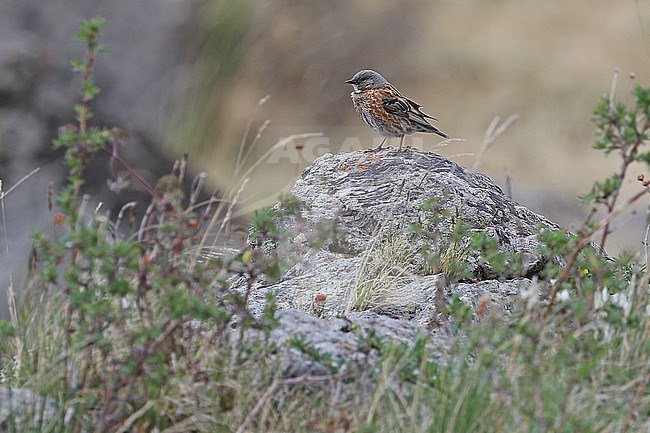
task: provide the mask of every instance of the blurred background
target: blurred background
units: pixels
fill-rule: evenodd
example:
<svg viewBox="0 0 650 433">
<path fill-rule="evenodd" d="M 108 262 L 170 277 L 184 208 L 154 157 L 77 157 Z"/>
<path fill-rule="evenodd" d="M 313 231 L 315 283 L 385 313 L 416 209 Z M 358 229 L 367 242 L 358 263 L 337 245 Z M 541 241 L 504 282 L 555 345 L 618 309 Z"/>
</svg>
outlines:
<svg viewBox="0 0 650 433">
<path fill-rule="evenodd" d="M 519 117 L 481 158 L 479 169 L 512 194 L 513 199 L 569 229 L 577 229 L 588 211 L 579 204 L 578 195 L 588 192 L 594 180 L 608 177 L 619 165 L 613 154 L 607 159 L 591 148 L 594 132 L 590 116 L 601 95 L 609 92 L 614 67 L 621 68 L 616 98 L 626 102 L 633 84 L 628 77 L 633 71 L 636 82 L 650 87 L 650 0 L 590 0 L 568 2 L 559 0 L 452 0 L 395 2 L 371 0 L 344 1 L 286 0 L 253 1 L 141 0 L 132 3 L 113 0 L 1 0 L 0 5 L 0 177 L 5 191 L 34 169 L 41 168 L 4 199 L 6 228 L 0 231 L 0 294 L 7 288 L 9 271 L 18 289 L 23 279 L 31 232 L 51 227 L 46 198 L 48 182 L 59 185 L 64 174 L 60 154 L 50 149 L 58 126 L 74 121 L 72 107 L 79 97 L 80 78 L 69 70 L 70 59 L 84 55 L 83 45 L 71 41 L 80 19 L 101 16 L 109 18 L 102 41 L 110 48 L 97 62 L 96 84 L 104 90 L 93 105 L 96 124 L 124 127 L 132 136 L 124 155 L 151 182 L 170 169 L 173 159 L 188 151 L 192 172 L 208 172 L 210 185 L 226 195 L 248 180 L 238 202 L 241 222 L 251 210 L 274 202 L 279 192 L 288 190 L 300 172 L 320 154 L 377 146 L 379 137 L 361 122 L 353 108 L 345 80 L 364 67 L 377 70 L 439 121 L 435 125 L 457 140 L 441 148 L 438 136 L 413 135 L 404 143 L 443 155 L 471 168 L 493 118 Z M 639 251 L 646 232 L 647 198 L 615 223 L 607 248 L 612 255 L 623 249 Z M 117 209 L 133 197 L 116 195 L 106 189 L 106 160 L 94 164 L 87 190 L 105 208 Z M 283 138 L 306 132 L 322 132 L 319 139 L 300 139 L 270 151 Z M 639 187 L 634 177 L 648 168 L 636 166 L 625 189 L 627 194 Z"/>
</svg>

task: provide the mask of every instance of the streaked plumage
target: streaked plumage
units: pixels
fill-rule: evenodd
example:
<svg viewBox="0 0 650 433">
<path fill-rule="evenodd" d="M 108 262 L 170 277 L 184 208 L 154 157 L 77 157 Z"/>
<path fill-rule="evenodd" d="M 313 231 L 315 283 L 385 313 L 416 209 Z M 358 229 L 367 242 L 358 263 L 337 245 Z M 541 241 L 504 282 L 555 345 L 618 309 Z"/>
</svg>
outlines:
<svg viewBox="0 0 650 433">
<path fill-rule="evenodd" d="M 387 137 L 401 137 L 400 150 L 403 143 L 403 136 L 418 132 L 434 133 L 444 138 L 449 138 L 445 133 L 428 123 L 427 119 L 438 120 L 420 111 L 421 106 L 410 99 L 405 97 L 391 84 L 375 71 L 371 70 L 361 70 L 345 83 L 350 84 L 354 87 L 351 97 L 356 110 L 364 122 L 370 126 L 376 132 L 385 137 L 377 149 L 381 149 Z"/>
</svg>

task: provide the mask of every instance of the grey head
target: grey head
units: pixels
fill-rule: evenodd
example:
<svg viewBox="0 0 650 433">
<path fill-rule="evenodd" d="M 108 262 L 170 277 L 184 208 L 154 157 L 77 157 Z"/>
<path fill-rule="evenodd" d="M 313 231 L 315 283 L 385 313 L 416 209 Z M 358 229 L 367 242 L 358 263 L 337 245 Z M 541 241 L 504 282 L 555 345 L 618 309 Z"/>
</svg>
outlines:
<svg viewBox="0 0 650 433">
<path fill-rule="evenodd" d="M 386 79 L 377 72 L 373 70 L 361 70 L 354 75 L 350 80 L 345 81 L 346 84 L 351 84 L 354 88 L 354 92 L 358 93 L 364 90 L 371 89 L 377 89 L 388 83 Z"/>
</svg>

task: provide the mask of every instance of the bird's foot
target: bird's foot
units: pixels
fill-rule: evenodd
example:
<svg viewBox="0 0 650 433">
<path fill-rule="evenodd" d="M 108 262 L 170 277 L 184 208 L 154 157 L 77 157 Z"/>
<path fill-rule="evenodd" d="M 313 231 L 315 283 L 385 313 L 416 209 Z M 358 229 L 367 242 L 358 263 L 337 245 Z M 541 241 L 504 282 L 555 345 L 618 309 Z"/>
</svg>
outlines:
<svg viewBox="0 0 650 433">
<path fill-rule="evenodd" d="M 373 153 L 382 150 L 382 147 L 386 141 L 387 137 L 384 137 L 384 138 L 381 142 L 377 148 L 375 148 L 369 149 L 364 151 L 364 153 L 371 152 Z"/>
<path fill-rule="evenodd" d="M 405 154 L 410 152 L 411 148 L 409 147 L 399 147 L 397 148 L 392 148 L 391 150 L 391 154 L 393 154 L 396 156 L 401 154 Z"/>
</svg>

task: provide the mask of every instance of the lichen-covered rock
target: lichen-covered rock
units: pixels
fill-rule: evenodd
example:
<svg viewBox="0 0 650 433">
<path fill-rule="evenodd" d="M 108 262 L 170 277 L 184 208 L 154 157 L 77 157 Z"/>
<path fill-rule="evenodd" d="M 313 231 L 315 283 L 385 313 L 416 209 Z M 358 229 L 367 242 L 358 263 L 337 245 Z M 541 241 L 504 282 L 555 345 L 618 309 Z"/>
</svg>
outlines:
<svg viewBox="0 0 650 433">
<path fill-rule="evenodd" d="M 381 347 L 374 347 L 381 340 L 410 345 L 419 337 L 426 336 L 426 343 L 432 358 L 444 363 L 450 336 L 443 332 L 429 333 L 414 323 L 386 316 L 368 311 L 351 313 L 345 317 L 336 317 L 325 319 L 293 309 L 289 309 L 278 313 L 279 324 L 271 333 L 270 338 L 278 348 L 277 352 L 281 357 L 280 371 L 284 377 L 293 377 L 303 375 L 321 375 L 330 374 L 334 371 L 341 373 L 357 373 L 376 363 L 381 358 Z"/>
<path fill-rule="evenodd" d="M 277 225 L 289 234 L 287 239 L 268 239 L 258 236 L 251 239 L 252 245 L 274 253 L 289 266 L 278 281 L 257 283 L 249 299 L 253 312 L 261 312 L 268 292 L 275 292 L 278 309 L 283 310 L 279 326 L 274 332 L 274 341 L 286 349 L 282 368 L 287 375 L 323 373 L 328 367 L 318 363 L 286 342 L 298 335 L 332 360 L 372 361 L 368 354 L 359 352 L 358 338 L 349 333 L 345 324 L 353 322 L 393 341 L 404 341 L 423 334 L 437 343 L 435 351 L 442 355 L 449 340 L 441 321 L 452 298 L 464 303 L 475 314 L 485 314 L 495 308 L 506 314 L 514 305 L 519 294 L 540 290 L 535 277 L 551 259 L 538 253 L 540 230 L 557 230 L 559 226 L 513 201 L 485 175 L 471 171 L 441 156 L 410 149 L 402 152 L 389 149 L 376 153 L 356 152 L 322 156 L 306 169 L 290 193 L 305 205 L 300 213 L 282 211 L 286 203 L 277 205 Z M 480 251 L 473 251 L 469 239 L 474 233 L 492 241 L 499 263 L 486 261 Z M 449 280 L 450 269 L 460 264 L 470 272 L 466 276 Z"/>
<path fill-rule="evenodd" d="M 492 229 L 503 247 L 527 251 L 532 246 L 530 240 L 540 228 L 559 229 L 557 225 L 513 201 L 485 175 L 471 171 L 437 154 L 410 150 L 398 153 L 389 149 L 379 153 L 355 152 L 335 155 L 329 154 L 322 156 L 306 169 L 291 191 L 293 195 L 305 201 L 311 210 L 304 215 L 308 222 L 314 224 L 325 218 L 335 219 L 342 238 L 338 243 L 329 247 L 337 252 L 357 255 L 367 249 L 369 244 L 379 232 L 400 226 L 407 228 L 414 223 L 426 223 L 428 219 L 426 202 L 431 203 L 430 209 L 446 212 L 439 219 L 439 230 L 452 231 L 443 225 L 459 219 L 470 229 Z"/>
<path fill-rule="evenodd" d="M 424 248 L 441 255 L 449 247 L 450 235 L 460 229 L 465 235 L 460 244 L 465 244 L 471 234 L 481 234 L 497 241 L 499 251 L 511 255 L 518 254 L 517 273 L 508 277 L 532 277 L 542 271 L 548 259 L 539 254 L 537 233 L 541 230 L 555 230 L 561 228 L 542 216 L 515 202 L 485 175 L 471 171 L 439 155 L 415 150 L 398 152 L 389 149 L 379 153 L 355 152 L 335 155 L 327 154 L 319 158 L 306 169 L 290 193 L 306 204 L 300 223 L 290 217 L 280 220 L 279 224 L 297 233 L 291 240 L 291 253 L 298 256 L 306 254 L 311 247 L 308 239 L 329 226 L 333 232 L 321 247 L 327 252 L 348 256 L 359 257 L 380 239 L 396 234 L 410 234 L 411 252 Z M 464 259 L 475 277 L 485 279 L 498 277 L 493 265 L 479 260 L 477 251 L 467 251 L 468 255 Z"/>
</svg>

